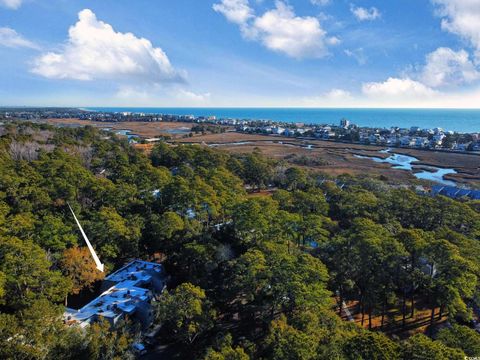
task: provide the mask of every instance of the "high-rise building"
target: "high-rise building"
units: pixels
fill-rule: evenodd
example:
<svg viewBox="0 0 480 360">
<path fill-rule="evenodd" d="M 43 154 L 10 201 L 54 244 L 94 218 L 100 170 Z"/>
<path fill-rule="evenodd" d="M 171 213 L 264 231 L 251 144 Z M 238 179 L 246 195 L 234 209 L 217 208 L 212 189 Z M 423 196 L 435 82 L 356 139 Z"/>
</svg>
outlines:
<svg viewBox="0 0 480 360">
<path fill-rule="evenodd" d="M 350 125 L 350 121 L 344 118 L 344 120 L 343 118 L 340 122 L 340 126 L 344 128 L 348 128 Z"/>
</svg>

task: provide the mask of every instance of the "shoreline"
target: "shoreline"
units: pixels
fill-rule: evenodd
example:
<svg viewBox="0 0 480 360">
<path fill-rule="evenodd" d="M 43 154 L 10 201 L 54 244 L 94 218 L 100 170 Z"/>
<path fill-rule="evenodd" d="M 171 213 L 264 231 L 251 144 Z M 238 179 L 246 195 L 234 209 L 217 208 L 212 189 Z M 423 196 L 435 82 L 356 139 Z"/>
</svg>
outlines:
<svg viewBox="0 0 480 360">
<path fill-rule="evenodd" d="M 475 128 L 476 124 L 480 123 L 480 108 L 372 108 L 368 107 L 362 108 L 341 108 L 333 107 L 329 108 L 307 107 L 91 107 L 83 108 L 98 112 L 114 112 L 118 113 L 129 112 L 138 114 L 143 113 L 154 116 L 161 115 L 178 116 L 193 115 L 197 117 L 215 117 L 219 119 L 235 119 L 256 122 L 273 123 L 289 125 L 297 123 L 302 123 L 309 126 L 322 125 L 332 125 L 337 123 L 343 118 L 347 118 L 361 127 L 388 129 L 394 127 L 408 128 L 412 127 L 429 128 L 441 127 L 448 131 L 452 131 L 465 134 L 479 132 L 480 128 Z M 445 112 L 451 117 L 460 114 L 465 115 L 454 121 L 467 121 L 467 128 L 451 128 L 452 120 L 445 120 Z M 379 126 L 376 124 L 385 122 L 388 117 L 393 117 L 391 123 L 386 123 Z M 429 117 L 428 124 L 422 119 Z M 400 123 L 407 124 L 400 127 Z"/>
<path fill-rule="evenodd" d="M 368 155 L 379 157 L 388 156 L 377 152 L 388 147 L 374 144 L 364 144 L 333 140 L 326 140 L 307 137 L 288 137 L 264 134 L 248 134 L 235 131 L 232 127 L 225 126 L 227 131 L 223 133 L 213 134 L 195 134 L 191 137 L 184 138 L 182 134 L 172 134 L 168 132 L 183 127 L 192 128 L 196 123 L 186 122 L 95 122 L 87 120 L 65 119 L 52 119 L 42 121 L 52 125 L 63 126 L 84 126 L 89 125 L 98 128 L 112 128 L 116 130 L 129 130 L 145 139 L 169 136 L 171 142 L 180 143 L 207 144 L 223 144 L 216 147 L 223 151 L 236 152 L 252 152 L 256 146 L 268 155 L 279 160 L 284 160 L 289 154 L 297 154 L 301 156 L 312 156 L 320 158 L 329 165 L 308 167 L 335 176 L 342 174 L 357 174 L 370 173 L 378 176 L 382 175 L 394 182 L 399 181 L 414 181 L 414 176 L 381 164 L 374 163 L 369 160 L 355 159 L 353 154 Z M 432 149 L 415 149 L 399 147 L 392 147 L 394 152 L 415 157 L 420 160 L 417 165 L 431 166 L 441 168 L 454 168 L 458 173 L 445 179 L 456 181 L 460 184 L 467 184 L 476 187 L 480 187 L 480 154 Z M 144 150 L 150 146 L 142 146 Z"/>
</svg>

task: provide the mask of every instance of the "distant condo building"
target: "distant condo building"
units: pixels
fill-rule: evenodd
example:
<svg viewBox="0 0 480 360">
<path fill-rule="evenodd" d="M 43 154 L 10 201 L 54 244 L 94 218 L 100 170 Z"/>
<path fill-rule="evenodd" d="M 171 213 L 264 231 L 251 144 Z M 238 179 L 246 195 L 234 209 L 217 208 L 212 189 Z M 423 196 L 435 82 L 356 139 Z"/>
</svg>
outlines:
<svg viewBox="0 0 480 360">
<path fill-rule="evenodd" d="M 350 121 L 346 119 L 342 119 L 340 122 L 340 125 L 341 127 L 346 129 L 347 128 L 350 126 Z"/>
<path fill-rule="evenodd" d="M 166 276 L 162 265 L 155 263 L 135 260 L 112 274 L 105 278 L 102 284 L 102 294 L 78 310 L 67 308 L 64 314 L 64 319 L 67 324 L 72 325 L 77 325 L 84 327 L 102 319 L 106 320 L 114 327 L 120 321 L 128 318 L 138 322 L 145 328 L 149 327 L 152 323 L 154 319 L 152 304 L 156 296 L 162 293 L 166 286 Z"/>
</svg>

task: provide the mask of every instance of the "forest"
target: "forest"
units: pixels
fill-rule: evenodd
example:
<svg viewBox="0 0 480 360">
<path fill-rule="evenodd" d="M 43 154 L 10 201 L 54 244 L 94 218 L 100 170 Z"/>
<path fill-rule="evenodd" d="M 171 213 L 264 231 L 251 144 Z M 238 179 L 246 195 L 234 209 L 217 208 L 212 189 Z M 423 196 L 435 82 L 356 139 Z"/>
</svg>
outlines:
<svg viewBox="0 0 480 360">
<path fill-rule="evenodd" d="M 93 291 L 102 277 L 94 265 L 73 220 L 67 204 L 72 206 L 109 273 L 134 258 L 150 260 L 160 255 L 171 279 L 168 289 L 155 304 L 156 324 L 163 324 L 159 342 L 167 345 L 172 359 L 244 360 L 251 359 L 389 359 L 461 359 L 480 355 L 480 335 L 475 330 L 479 302 L 480 254 L 480 202 L 416 194 L 415 187 L 392 185 L 379 178 L 343 175 L 335 178 L 289 163 L 269 159 L 257 150 L 250 154 L 232 154 L 204 146 L 157 144 L 148 156 L 130 146 L 127 140 L 91 127 L 61 128 L 25 122 L 5 122 L 0 128 L 0 359 L 134 359 L 131 346 L 140 336 L 135 324 L 126 323 L 114 329 L 102 321 L 84 330 L 65 325 L 62 315 L 66 303 L 78 294 Z M 355 319 L 345 316 L 347 304 Z"/>
</svg>

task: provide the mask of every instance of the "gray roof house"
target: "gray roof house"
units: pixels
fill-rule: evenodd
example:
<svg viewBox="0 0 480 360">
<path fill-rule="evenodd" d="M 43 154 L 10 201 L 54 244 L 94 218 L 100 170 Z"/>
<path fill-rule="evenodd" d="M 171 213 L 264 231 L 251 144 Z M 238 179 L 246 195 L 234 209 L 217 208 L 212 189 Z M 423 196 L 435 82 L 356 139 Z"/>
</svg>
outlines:
<svg viewBox="0 0 480 360">
<path fill-rule="evenodd" d="M 67 308 L 64 314 L 64 319 L 67 324 L 85 327 L 98 320 L 105 319 L 114 327 L 118 322 L 127 318 L 137 321 L 145 328 L 149 327 L 152 323 L 154 319 L 153 309 L 151 304 L 155 299 L 155 295 L 162 293 L 166 286 L 166 276 L 162 265 L 155 263 L 135 260 L 105 278 L 102 284 L 102 293 L 93 300 L 78 310 Z"/>
</svg>

